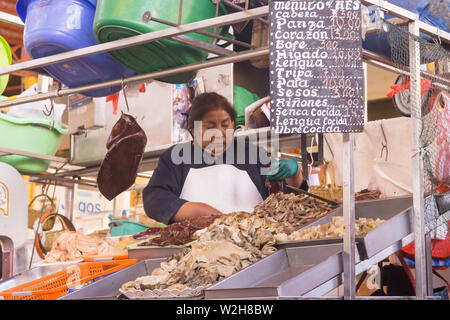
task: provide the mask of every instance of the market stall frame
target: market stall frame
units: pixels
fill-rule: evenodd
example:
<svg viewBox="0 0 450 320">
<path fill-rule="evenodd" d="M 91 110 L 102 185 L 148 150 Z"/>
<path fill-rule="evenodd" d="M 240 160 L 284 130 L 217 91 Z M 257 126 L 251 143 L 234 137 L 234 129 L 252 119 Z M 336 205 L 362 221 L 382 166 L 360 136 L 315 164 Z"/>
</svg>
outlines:
<svg viewBox="0 0 450 320">
<path fill-rule="evenodd" d="M 163 31 L 146 34 L 61 54 L 17 64 L 0 69 L 0 75 L 43 66 L 109 51 L 168 37 L 174 37 L 197 30 L 264 17 L 268 14 L 268 6 L 247 10 L 187 25 L 167 29 Z M 413 181 L 414 237 L 409 237 L 410 242 L 415 240 L 416 260 L 416 299 L 426 299 L 430 293 L 430 271 L 427 262 L 430 251 L 425 231 L 424 216 L 424 186 L 423 175 L 416 172 L 423 172 L 423 160 L 417 153 L 413 158 Z M 352 148 L 353 134 L 344 134 L 344 212 L 344 219 L 346 230 L 344 237 L 344 299 L 355 299 L 355 276 L 358 270 L 355 266 L 354 209 L 353 153 Z M 21 103 L 46 99 L 83 91 L 87 91 L 139 80 L 145 80 L 188 71 L 265 56 L 269 54 L 269 49 L 265 48 L 249 50 L 245 52 L 224 57 L 214 58 L 202 64 L 187 66 L 159 72 L 111 81 L 105 83 L 70 89 L 63 89 L 37 95 L 30 98 L 19 99 L 0 103 L 0 108 L 10 107 Z M 418 20 L 418 16 L 410 11 L 384 1 L 368 0 L 362 0 L 363 4 L 377 7 L 401 19 L 401 24 L 408 24 L 409 32 L 417 37 L 420 31 L 437 37 L 443 41 L 450 43 L 450 34 L 422 22 Z M 410 40 L 410 71 L 394 68 L 391 63 L 369 52 L 364 52 L 367 63 L 372 63 L 380 67 L 403 74 L 409 75 L 411 79 L 413 100 L 420 101 L 420 76 L 425 73 L 420 71 L 420 54 L 418 45 Z M 420 108 L 416 108 L 418 112 L 412 122 L 412 140 L 415 151 L 420 149 L 418 128 L 421 115 Z M 448 90 L 449 80 L 434 76 L 434 79 Z M 64 176 L 71 176 L 70 172 L 65 172 Z"/>
</svg>

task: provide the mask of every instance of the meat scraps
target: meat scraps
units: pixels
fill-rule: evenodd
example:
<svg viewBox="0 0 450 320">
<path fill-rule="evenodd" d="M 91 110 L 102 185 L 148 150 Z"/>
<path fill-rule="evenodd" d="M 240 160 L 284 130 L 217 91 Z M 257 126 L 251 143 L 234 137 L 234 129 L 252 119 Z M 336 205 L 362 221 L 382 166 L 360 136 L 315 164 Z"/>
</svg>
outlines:
<svg viewBox="0 0 450 320">
<path fill-rule="evenodd" d="M 246 212 L 234 212 L 222 215 L 206 228 L 195 232 L 197 241 L 188 248 L 183 248 L 161 263 L 159 268 L 155 268 L 149 276 L 140 277 L 135 280 L 124 283 L 121 288 L 124 291 L 140 290 L 144 291 L 158 289 L 155 293 L 161 290 L 183 290 L 190 288 L 206 287 L 215 283 L 250 265 L 276 251 L 274 235 L 282 230 L 278 225 L 269 225 L 265 223 L 265 219 Z"/>
<path fill-rule="evenodd" d="M 140 240 L 146 239 L 154 235 L 158 235 L 158 237 L 150 239 L 149 240 L 139 244 L 139 246 L 156 246 L 179 245 L 183 245 L 192 241 L 192 234 L 198 230 L 208 227 L 218 216 L 202 216 L 171 224 L 166 227 L 149 228 L 138 233 L 132 236 L 133 239 Z"/>
<path fill-rule="evenodd" d="M 379 190 L 375 190 L 371 191 L 367 189 L 364 189 L 359 192 L 355 193 L 355 201 L 372 200 L 376 200 L 380 198 L 381 193 Z"/>
<path fill-rule="evenodd" d="M 322 217 L 331 211 L 331 207 L 327 204 L 306 195 L 297 195 L 292 193 L 286 194 L 281 192 L 271 194 L 261 203 L 255 206 L 253 213 L 260 217 L 264 217 L 268 220 L 274 222 L 279 222 L 283 223 L 286 229 L 285 233 L 290 233 Z"/>
<path fill-rule="evenodd" d="M 77 232 L 67 231 L 62 234 L 53 244 L 51 251 L 46 254 L 44 262 L 49 263 L 71 261 L 79 259 L 87 255 L 105 255 L 113 253 L 115 242 L 110 239 L 102 239 L 94 236 L 86 235 Z"/>
<path fill-rule="evenodd" d="M 101 165 L 97 178 L 98 187 L 101 193 L 109 200 L 111 200 L 134 184 L 137 175 L 138 169 L 142 159 L 147 140 L 145 133 L 132 116 L 123 113 L 119 120 L 114 126 L 110 135 L 107 141 L 107 153 Z"/>
<path fill-rule="evenodd" d="M 280 192 L 283 192 L 284 188 L 284 182 L 279 180 L 270 180 L 266 178 L 265 182 L 265 186 L 267 187 L 269 195 L 272 194 Z"/>
</svg>

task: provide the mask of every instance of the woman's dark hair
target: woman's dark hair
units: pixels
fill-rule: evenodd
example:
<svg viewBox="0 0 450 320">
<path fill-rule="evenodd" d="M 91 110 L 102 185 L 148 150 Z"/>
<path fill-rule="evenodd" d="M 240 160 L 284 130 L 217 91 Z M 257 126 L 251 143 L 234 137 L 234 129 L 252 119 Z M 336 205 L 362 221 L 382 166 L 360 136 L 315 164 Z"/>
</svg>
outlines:
<svg viewBox="0 0 450 320">
<path fill-rule="evenodd" d="M 203 93 L 195 97 L 193 101 L 191 106 L 188 111 L 187 122 L 186 127 L 191 133 L 194 127 L 194 121 L 200 121 L 205 114 L 210 111 L 222 109 L 228 113 L 233 123 L 235 123 L 237 114 L 234 108 L 227 99 L 223 96 L 219 94 L 212 92 Z"/>
</svg>

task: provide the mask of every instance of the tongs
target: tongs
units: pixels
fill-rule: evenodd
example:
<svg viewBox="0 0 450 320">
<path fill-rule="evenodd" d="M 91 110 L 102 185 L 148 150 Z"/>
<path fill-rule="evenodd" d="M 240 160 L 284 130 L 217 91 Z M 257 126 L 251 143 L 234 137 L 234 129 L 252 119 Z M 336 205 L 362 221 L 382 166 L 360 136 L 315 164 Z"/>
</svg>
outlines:
<svg viewBox="0 0 450 320">
<path fill-rule="evenodd" d="M 298 188 L 288 185 L 285 186 L 297 192 L 302 193 L 325 202 L 335 207 L 337 207 L 341 205 L 337 202 L 324 198 L 314 194 L 308 192 Z"/>
</svg>

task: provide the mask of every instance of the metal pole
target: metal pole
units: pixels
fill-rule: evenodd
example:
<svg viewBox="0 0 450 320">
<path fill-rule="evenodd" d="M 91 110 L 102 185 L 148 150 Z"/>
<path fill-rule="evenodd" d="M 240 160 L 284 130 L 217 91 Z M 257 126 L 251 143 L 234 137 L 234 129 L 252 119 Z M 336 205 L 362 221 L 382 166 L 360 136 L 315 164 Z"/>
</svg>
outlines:
<svg viewBox="0 0 450 320">
<path fill-rule="evenodd" d="M 117 213 L 117 198 L 116 196 L 113 200 L 113 218 L 119 218 L 119 215 Z"/>
<path fill-rule="evenodd" d="M 433 290 L 432 271 L 432 267 L 431 269 L 432 263 L 432 250 L 431 237 L 430 233 L 429 233 L 425 235 L 425 249 L 426 255 L 425 259 L 427 268 L 426 267 L 427 285 L 426 292 L 427 296 L 433 296 Z"/>
<path fill-rule="evenodd" d="M 97 184 L 94 182 L 89 182 L 85 180 L 79 179 L 66 179 L 59 176 L 47 175 L 38 175 L 40 176 L 33 177 L 27 180 L 32 183 L 48 184 L 51 183 L 55 183 L 62 186 L 67 186 L 71 187 L 74 183 L 78 185 L 80 185 L 93 188 L 98 188 Z"/>
<path fill-rule="evenodd" d="M 9 154 L 20 155 L 34 158 L 39 159 L 51 161 L 62 163 L 64 163 L 68 162 L 68 159 L 66 158 L 54 156 L 50 156 L 41 154 L 34 153 L 20 150 L 1 147 L 0 148 L 0 155 L 7 155 Z"/>
<path fill-rule="evenodd" d="M 86 91 L 90 91 L 109 87 L 118 86 L 132 82 L 148 80 L 190 71 L 203 69 L 225 64 L 232 63 L 269 55 L 269 48 L 267 47 L 253 50 L 247 50 L 229 57 L 225 57 L 215 58 L 199 63 L 175 68 L 131 77 L 127 78 L 114 80 L 102 83 L 84 86 L 75 88 L 59 90 L 41 94 L 34 95 L 7 101 L 0 103 L 0 109 L 3 108 L 25 103 L 29 102 L 42 100 L 54 97 L 58 97 Z"/>
<path fill-rule="evenodd" d="M 365 62 L 363 62 L 364 80 L 364 123 L 367 123 L 368 121 L 368 92 L 367 87 L 368 89 L 367 82 L 368 72 L 367 67 L 367 63 Z"/>
<path fill-rule="evenodd" d="M 247 11 L 247 9 L 241 7 L 233 3 L 228 0 L 220 0 L 220 1 L 233 8 L 240 11 Z M 268 25 L 268 21 L 262 18 L 258 17 L 256 19 L 262 22 L 267 25 Z"/>
<path fill-rule="evenodd" d="M 217 34 L 204 31 L 195 31 L 195 33 L 215 38 L 220 40 L 224 40 L 233 44 L 237 44 L 237 45 L 249 48 L 258 48 L 245 42 L 240 41 L 228 38 Z M 167 25 L 175 27 L 180 26 L 176 24 L 165 20 L 153 17 L 151 17 L 150 20 Z"/>
<path fill-rule="evenodd" d="M 192 38 L 187 36 L 182 35 L 180 36 L 172 37 L 171 40 L 182 44 L 186 44 L 199 49 L 221 56 L 229 56 L 237 54 L 233 51 L 228 50 L 216 45 L 211 44 L 201 41 Z"/>
<path fill-rule="evenodd" d="M 304 181 L 308 181 L 309 177 L 308 167 L 308 163 L 307 144 L 307 135 L 305 134 L 301 134 L 301 145 L 302 173 L 303 179 Z"/>
<path fill-rule="evenodd" d="M 417 19 L 409 24 L 409 31 L 412 35 L 409 40 L 410 78 L 411 120 L 411 135 L 412 157 L 413 195 L 414 225 L 415 253 L 415 269 L 416 293 L 417 299 L 426 299 L 427 291 L 426 259 L 425 250 L 425 236 L 424 213 L 424 186 L 423 167 L 422 150 L 420 141 L 422 113 L 421 106 L 420 79 L 420 51 L 419 42 L 414 38 L 419 36 L 418 16 Z"/>
<path fill-rule="evenodd" d="M 215 5 L 215 17 L 219 16 L 218 15 L 219 7 L 219 2 L 216 2 Z M 218 34 L 217 33 L 217 27 L 214 27 L 213 30 L 214 35 Z"/>
<path fill-rule="evenodd" d="M 73 199 L 74 190 L 73 186 L 71 187 L 66 187 L 65 190 L 65 207 L 64 214 L 70 221 L 70 216 L 71 216 L 70 212 L 72 212 L 73 202 L 72 203 Z"/>
<path fill-rule="evenodd" d="M 344 152 L 343 157 L 343 213 L 344 231 L 343 246 L 344 248 L 342 257 L 344 270 L 344 299 L 354 300 L 356 295 L 355 288 L 356 284 L 355 273 L 355 210 L 354 187 L 354 137 L 352 133 L 343 133 L 343 148 Z"/>
<path fill-rule="evenodd" d="M 323 146 L 324 140 L 323 133 L 319 133 L 318 136 L 318 162 L 320 163 L 324 163 L 324 150 Z"/>
<path fill-rule="evenodd" d="M 75 182 L 75 184 L 73 184 L 72 188 L 70 201 L 71 201 L 70 209 L 66 214 L 66 215 L 70 221 L 73 221 L 74 214 L 74 210 L 76 198 L 76 194 L 78 190 L 78 186 Z"/>
<path fill-rule="evenodd" d="M 181 25 L 182 17 L 182 16 L 183 0 L 180 0 L 179 5 L 179 12 L 178 21 L 178 25 Z"/>
<path fill-rule="evenodd" d="M 0 21 L 1 21 L 13 24 L 13 25 L 22 26 L 23 28 L 24 24 L 20 18 L 14 15 L 0 11 Z"/>
</svg>

